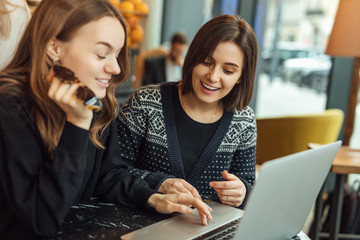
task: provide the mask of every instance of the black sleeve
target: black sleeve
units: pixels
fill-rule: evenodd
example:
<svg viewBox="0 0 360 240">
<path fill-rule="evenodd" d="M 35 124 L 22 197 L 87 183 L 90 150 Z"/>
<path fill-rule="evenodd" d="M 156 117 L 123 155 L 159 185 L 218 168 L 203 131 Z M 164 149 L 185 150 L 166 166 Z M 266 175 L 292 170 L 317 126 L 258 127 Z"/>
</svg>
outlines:
<svg viewBox="0 0 360 240">
<path fill-rule="evenodd" d="M 95 192 L 95 195 L 100 197 L 105 200 L 111 202 L 116 202 L 128 206 L 145 208 L 149 197 L 157 191 L 150 189 L 146 181 L 140 177 L 132 175 L 127 172 L 129 164 L 121 159 L 121 151 L 119 147 L 117 135 L 116 125 L 115 121 L 111 124 L 109 136 L 107 137 L 106 148 L 100 169 L 99 178 Z"/>
<path fill-rule="evenodd" d="M 8 99 L 4 102 L 2 97 L 0 115 L 0 200 L 3 199 L 11 207 L 0 206 L 0 212 L 5 213 L 4 216 L 10 216 L 21 221 L 36 234 L 42 236 L 54 236 L 58 230 L 63 219 L 75 200 L 81 186 L 86 164 L 86 151 L 88 143 L 88 131 L 79 128 L 69 123 L 65 124 L 59 143 L 55 151 L 53 160 L 50 160 L 45 150 L 37 128 L 30 115 L 23 107 L 24 99 Z M 7 219 L 3 218 L 0 222 L 10 224 L 15 219 Z"/>
</svg>

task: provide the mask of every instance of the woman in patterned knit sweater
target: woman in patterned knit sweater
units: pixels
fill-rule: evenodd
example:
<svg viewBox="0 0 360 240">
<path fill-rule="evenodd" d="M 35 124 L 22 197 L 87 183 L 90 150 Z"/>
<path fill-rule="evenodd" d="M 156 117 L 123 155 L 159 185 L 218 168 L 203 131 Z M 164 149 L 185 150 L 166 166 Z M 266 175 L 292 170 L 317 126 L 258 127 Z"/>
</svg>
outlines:
<svg viewBox="0 0 360 240">
<path fill-rule="evenodd" d="M 117 121 L 118 129 L 119 145 L 122 159 L 127 161 L 131 166 L 129 173 L 144 178 L 152 188 L 164 193 L 183 192 L 187 193 L 198 198 L 205 197 L 235 207 L 243 207 L 247 196 L 254 182 L 255 175 L 256 122 L 253 110 L 248 106 L 253 90 L 257 53 L 256 37 L 250 25 L 238 17 L 224 15 L 215 18 L 206 23 L 197 33 L 189 48 L 184 64 L 182 81 L 178 83 L 167 83 L 160 85 L 152 85 L 138 89 L 122 107 Z"/>
</svg>

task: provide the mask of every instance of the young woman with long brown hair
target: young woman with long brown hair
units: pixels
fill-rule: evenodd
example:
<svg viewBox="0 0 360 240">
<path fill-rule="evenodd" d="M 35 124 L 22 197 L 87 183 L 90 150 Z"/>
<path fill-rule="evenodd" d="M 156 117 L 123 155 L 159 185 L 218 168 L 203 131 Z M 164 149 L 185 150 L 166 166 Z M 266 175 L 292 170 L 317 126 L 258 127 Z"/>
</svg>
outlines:
<svg viewBox="0 0 360 240">
<path fill-rule="evenodd" d="M 106 0 L 43 0 L 38 6 L 23 36 L 13 59 L 0 74 L 0 239 L 33 239 L 39 236 L 47 237 L 56 235 L 66 214 L 72 205 L 82 201 L 88 201 L 93 196 L 129 206 L 145 207 L 149 205 L 162 213 L 178 212 L 191 213 L 190 204 L 199 208 L 203 223 L 210 217 L 208 205 L 185 194 L 160 194 L 150 188 L 142 178 L 126 174 L 127 163 L 121 161 L 114 119 L 117 113 L 117 105 L 114 93 L 116 87 L 129 73 L 126 44 L 126 27 L 123 19 L 110 3 Z M 94 102 L 85 104 L 82 93 L 89 95 Z M 103 108 L 97 112 L 93 112 L 94 108 L 100 109 L 100 100 Z"/>
</svg>

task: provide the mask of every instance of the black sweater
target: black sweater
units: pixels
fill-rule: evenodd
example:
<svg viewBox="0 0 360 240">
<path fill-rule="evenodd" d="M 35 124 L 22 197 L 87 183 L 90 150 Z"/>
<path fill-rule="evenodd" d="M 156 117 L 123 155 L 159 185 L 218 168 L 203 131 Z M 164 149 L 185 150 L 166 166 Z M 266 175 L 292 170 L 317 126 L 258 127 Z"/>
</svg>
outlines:
<svg viewBox="0 0 360 240">
<path fill-rule="evenodd" d="M 120 156 L 115 123 L 107 128 L 103 138 L 107 150 L 96 148 L 89 139 L 89 131 L 77 127 L 68 122 L 66 123 L 60 140 L 55 152 L 53 161 L 49 160 L 33 117 L 29 113 L 29 107 L 24 106 L 28 100 L 23 97 L 19 98 L 0 97 L 0 210 L 1 214 L 0 221 L 0 239 L 33 239 L 37 236 L 47 237 L 55 235 L 60 228 L 63 220 L 72 205 L 82 201 L 87 201 L 93 196 L 100 197 L 104 200 L 131 206 L 138 206 L 145 207 L 147 200 L 154 191 L 148 188 L 148 184 L 140 178 L 125 174 L 126 164 L 120 160 Z"/>
</svg>

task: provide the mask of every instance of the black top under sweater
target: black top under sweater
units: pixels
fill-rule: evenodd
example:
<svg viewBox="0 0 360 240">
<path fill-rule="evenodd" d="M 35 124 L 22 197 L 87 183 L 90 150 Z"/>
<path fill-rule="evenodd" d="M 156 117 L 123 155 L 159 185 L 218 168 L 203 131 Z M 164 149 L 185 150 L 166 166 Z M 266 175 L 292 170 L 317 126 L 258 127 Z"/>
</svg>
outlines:
<svg viewBox="0 0 360 240">
<path fill-rule="evenodd" d="M 206 146 L 209 142 L 216 129 L 220 122 L 220 120 L 209 124 L 197 122 L 190 118 L 183 109 L 180 102 L 177 89 L 174 89 L 174 96 L 177 96 L 177 101 L 173 106 L 175 123 L 179 142 L 181 154 L 185 175 L 187 176 L 198 160 Z"/>
</svg>

